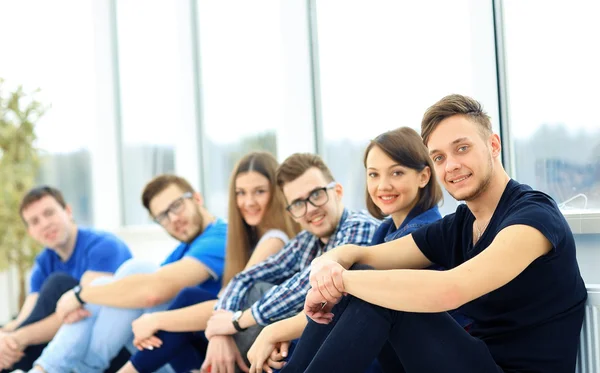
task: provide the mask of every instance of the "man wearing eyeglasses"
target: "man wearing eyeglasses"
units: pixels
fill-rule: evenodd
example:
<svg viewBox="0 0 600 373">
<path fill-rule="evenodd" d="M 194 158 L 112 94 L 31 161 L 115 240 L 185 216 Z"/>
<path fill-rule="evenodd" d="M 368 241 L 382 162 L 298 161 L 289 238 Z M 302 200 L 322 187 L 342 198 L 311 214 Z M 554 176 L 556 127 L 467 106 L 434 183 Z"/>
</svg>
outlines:
<svg viewBox="0 0 600 373">
<path fill-rule="evenodd" d="M 143 204 L 155 221 L 159 224 L 174 238 L 181 242 L 159 267 L 133 260 L 126 263 L 119 268 L 113 278 L 105 279 L 90 286 L 78 287 L 64 294 L 57 305 L 57 312 L 66 322 L 35 364 L 33 372 L 65 373 L 76 372 L 101 372 L 107 369 L 111 360 L 123 346 L 129 346 L 134 339 L 130 323 L 144 313 L 165 310 L 173 298 L 185 287 L 199 286 L 216 296 L 220 289 L 220 278 L 223 272 L 227 224 L 223 220 L 216 218 L 204 207 L 201 195 L 195 191 L 185 179 L 172 175 L 160 175 L 147 184 L 142 195 Z M 70 318 L 77 318 L 87 316 L 84 320 L 69 325 Z"/>
<path fill-rule="evenodd" d="M 216 307 L 217 311 L 209 321 L 205 333 L 209 343 L 202 372 L 233 372 L 235 362 L 240 360 L 240 355 L 245 357 L 248 350 L 263 327 L 276 321 L 296 315 L 302 308 L 309 285 L 310 262 L 326 251 L 343 244 L 368 245 L 378 225 L 377 221 L 364 214 L 345 209 L 342 201 L 343 187 L 333 179 L 331 172 L 318 155 L 303 153 L 290 156 L 281 164 L 277 172 L 277 182 L 288 202 L 287 211 L 304 230 L 293 239 L 278 253 L 259 264 L 237 275 L 224 290 Z M 279 285 L 264 287 L 265 283 Z"/>
</svg>

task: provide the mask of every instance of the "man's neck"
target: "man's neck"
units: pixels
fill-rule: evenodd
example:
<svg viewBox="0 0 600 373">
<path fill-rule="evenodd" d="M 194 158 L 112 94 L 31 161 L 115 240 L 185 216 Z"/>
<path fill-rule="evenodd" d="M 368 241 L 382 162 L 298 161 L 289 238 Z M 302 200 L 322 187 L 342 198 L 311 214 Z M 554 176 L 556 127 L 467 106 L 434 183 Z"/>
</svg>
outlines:
<svg viewBox="0 0 600 373">
<path fill-rule="evenodd" d="M 77 225 L 73 224 L 69 230 L 69 237 L 67 241 L 62 245 L 53 249 L 61 259 L 62 262 L 67 262 L 73 254 L 74 250 L 77 240 L 78 233 L 78 229 Z"/>
<path fill-rule="evenodd" d="M 488 186 L 484 192 L 474 200 L 466 202 L 469 209 L 473 214 L 477 221 L 487 224 L 491 218 L 495 210 L 510 179 L 502 167 L 494 175 Z"/>
<path fill-rule="evenodd" d="M 202 214 L 203 219 L 203 223 L 202 232 L 204 232 L 208 227 L 208 226 L 216 221 L 216 217 L 209 213 L 206 209 L 202 208 L 200 213 Z"/>
</svg>

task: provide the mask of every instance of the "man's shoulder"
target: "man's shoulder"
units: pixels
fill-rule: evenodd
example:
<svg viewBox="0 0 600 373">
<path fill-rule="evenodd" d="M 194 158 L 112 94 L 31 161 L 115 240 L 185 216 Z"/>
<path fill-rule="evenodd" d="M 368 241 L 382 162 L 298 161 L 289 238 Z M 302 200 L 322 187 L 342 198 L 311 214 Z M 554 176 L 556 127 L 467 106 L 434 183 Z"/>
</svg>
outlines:
<svg viewBox="0 0 600 373">
<path fill-rule="evenodd" d="M 521 184 L 511 179 L 512 186 L 506 199 L 502 202 L 507 212 L 507 215 L 525 209 L 536 209 L 549 210 L 558 215 L 560 212 L 556 203 L 552 197 L 542 191 L 536 190 L 525 184 Z"/>
<path fill-rule="evenodd" d="M 108 244 L 116 248 L 125 248 L 126 250 L 127 246 L 124 241 L 112 233 L 105 231 L 87 227 L 78 227 L 78 235 L 77 240 L 80 241 L 83 246 L 89 249 L 99 245 L 103 245 Z"/>
</svg>

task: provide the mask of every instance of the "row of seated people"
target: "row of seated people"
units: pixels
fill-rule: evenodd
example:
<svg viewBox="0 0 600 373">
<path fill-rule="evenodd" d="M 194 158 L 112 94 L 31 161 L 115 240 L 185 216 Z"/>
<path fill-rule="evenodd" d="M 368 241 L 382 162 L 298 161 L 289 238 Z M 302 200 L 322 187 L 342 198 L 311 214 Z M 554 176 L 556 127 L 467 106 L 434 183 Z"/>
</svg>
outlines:
<svg viewBox="0 0 600 373">
<path fill-rule="evenodd" d="M 59 190 L 39 186 L 24 197 L 20 212 L 31 236 L 47 247 L 38 257 L 31 276 L 31 292 L 17 318 L 0 331 L 0 368 L 38 373 L 137 372 L 186 372 L 197 370 L 205 373 L 262 372 L 489 372 L 573 372 L 587 293 L 576 262 L 574 237 L 555 202 L 547 195 L 509 178 L 500 161 L 501 143 L 480 103 L 466 96 L 450 95 L 431 106 L 423 116 L 421 136 L 407 126 L 381 134 L 369 143 L 364 155 L 368 214 L 347 209 L 342 202 L 343 189 L 319 156 L 305 153 L 291 155 L 280 166 L 269 152 L 253 152 L 240 159 L 230 178 L 228 222 L 209 213 L 202 198 L 183 177 L 162 174 L 147 183 L 141 201 L 155 222 L 181 243 L 159 266 L 134 260 L 125 243 L 111 234 L 77 226 Z M 441 183 L 455 199 L 467 202 L 442 219 L 437 207 L 442 200 Z"/>
</svg>

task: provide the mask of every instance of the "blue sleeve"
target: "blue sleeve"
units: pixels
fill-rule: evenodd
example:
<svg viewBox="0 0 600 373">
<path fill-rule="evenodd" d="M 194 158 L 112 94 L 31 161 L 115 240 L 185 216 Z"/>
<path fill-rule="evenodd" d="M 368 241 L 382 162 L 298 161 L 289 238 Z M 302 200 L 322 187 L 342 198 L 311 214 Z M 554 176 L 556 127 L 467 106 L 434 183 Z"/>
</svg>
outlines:
<svg viewBox="0 0 600 373">
<path fill-rule="evenodd" d="M 47 257 L 42 254 L 36 259 L 31 272 L 30 283 L 30 293 L 38 293 L 48 276 L 48 272 L 42 267 L 44 267 L 42 263 Z"/>
<path fill-rule="evenodd" d="M 224 266 L 225 244 L 225 238 L 223 237 L 214 236 L 195 241 L 187 252 L 184 257 L 190 257 L 199 261 L 207 267 L 212 277 L 216 280 L 220 279 L 223 273 Z"/>
<path fill-rule="evenodd" d="M 88 266 L 87 271 L 114 273 L 125 261 L 131 258 L 131 255 L 125 244 L 112 237 L 103 237 L 95 242 L 88 250 Z"/>
</svg>

